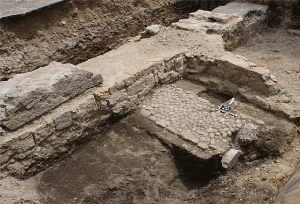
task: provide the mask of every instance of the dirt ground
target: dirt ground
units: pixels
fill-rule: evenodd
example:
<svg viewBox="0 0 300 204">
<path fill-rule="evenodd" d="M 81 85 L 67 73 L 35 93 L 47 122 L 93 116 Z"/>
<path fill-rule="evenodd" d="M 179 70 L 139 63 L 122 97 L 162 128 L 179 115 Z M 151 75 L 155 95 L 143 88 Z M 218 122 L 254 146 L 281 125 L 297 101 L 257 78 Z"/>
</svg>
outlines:
<svg viewBox="0 0 300 204">
<path fill-rule="evenodd" d="M 269 182 L 269 172 L 275 166 L 259 165 L 247 168 L 243 165 L 238 166 L 235 170 L 227 173 L 216 167 L 214 163 L 205 165 L 198 163 L 196 159 L 182 153 L 170 151 L 156 139 L 147 134 L 147 127 L 152 126 L 147 121 L 143 121 L 139 115 L 131 115 L 115 124 L 103 137 L 98 137 L 91 142 L 81 147 L 75 154 L 26 181 L 21 181 L 7 178 L 0 187 L 2 194 L 0 198 L 1 203 L 55 203 L 59 204 L 70 203 L 97 203 L 101 204 L 116 203 L 173 203 L 271 203 L 277 191 Z M 22 189 L 16 188 L 22 185 Z"/>
<path fill-rule="evenodd" d="M 179 204 L 184 203 L 188 204 L 199 203 L 208 204 L 231 203 L 235 204 L 244 203 L 250 204 L 255 203 L 272 203 L 280 189 L 295 169 L 300 157 L 300 147 L 299 138 L 295 139 L 291 148 L 280 157 L 266 157 L 249 161 L 242 161 L 231 170 L 226 172 L 220 165 L 220 157 L 204 163 L 186 153 L 176 149 L 172 150 L 165 146 L 157 139 L 148 134 L 148 130 L 161 131 L 154 123 L 142 117 L 136 112 L 111 125 L 104 134 L 95 136 L 91 142 L 82 145 L 74 154 L 53 166 L 26 180 L 19 180 L 9 177 L 1 181 L 0 190 L 1 194 L 0 203 L 37 203 L 49 204 L 82 203 L 96 204 L 119 203 L 144 203 Z M 185 81 L 175 83 L 183 89 L 195 92 L 203 91 L 204 87 Z M 266 114 L 261 110 L 257 110 L 251 115 L 268 122 L 274 120 L 274 116 Z M 216 105 L 223 103 L 225 98 L 202 94 L 201 97 L 205 97 Z M 253 108 L 246 104 L 239 104 L 241 113 L 250 114 L 249 108 Z"/>
<path fill-rule="evenodd" d="M 287 30 L 279 28 L 272 28 L 268 27 L 265 31 L 250 40 L 249 42 L 233 51 L 233 53 L 244 56 L 252 62 L 260 66 L 264 66 L 268 67 L 272 75 L 274 75 L 278 81 L 288 93 L 293 95 L 296 97 L 300 97 L 299 89 L 300 85 L 300 66 L 299 68 L 300 60 L 300 36 L 293 35 L 289 34 Z"/>
<path fill-rule="evenodd" d="M 106 0 L 101 0 L 86 1 L 76 0 L 61 3 L 57 6 L 48 7 L 28 14 L 26 17 L 18 16 L 5 19 L 0 19 L 0 80 L 7 80 L 16 74 L 31 71 L 39 67 L 48 65 L 51 61 L 59 61 L 65 63 L 77 64 L 102 54 L 118 47 L 128 42 L 128 38 L 136 36 L 148 26 L 154 24 L 160 24 L 166 26 L 183 18 L 187 18 L 189 13 L 198 10 L 202 5 L 191 2 L 182 2 L 179 0 Z M 220 3 L 213 5 L 213 9 L 220 4 L 227 1 L 220 1 Z"/>
<path fill-rule="evenodd" d="M 0 20 L 0 80 L 5 80 L 11 77 L 17 73 L 27 72 L 48 64 L 52 61 L 61 61 L 61 62 L 77 64 L 104 53 L 126 43 L 128 38 L 137 35 L 147 26 L 153 24 L 158 24 L 167 25 L 182 18 L 189 13 L 184 10 L 175 9 L 175 0 L 165 0 L 143 1 L 128 0 L 124 1 L 112 0 L 106 0 L 102 1 L 68 1 L 64 3 L 33 12 L 24 17 L 20 16 Z"/>
<path fill-rule="evenodd" d="M 200 203 L 206 204 L 225 203 L 244 203 L 248 204 L 257 203 L 272 203 L 278 192 L 294 171 L 300 158 L 300 143 L 299 138 L 295 139 L 290 148 L 279 157 L 263 158 L 251 161 L 242 161 L 233 169 L 227 172 L 212 162 L 204 165 L 194 158 L 182 152 L 170 150 L 159 141 L 148 134 L 147 129 L 151 127 L 155 128 L 151 122 L 143 120 L 138 114 L 134 113 L 123 119 L 117 121 L 102 135 L 95 136 L 93 140 L 87 144 L 83 144 L 72 156 L 67 158 L 33 177 L 26 180 L 19 180 L 9 177 L 0 181 L 0 203 L 41 203 L 45 204 L 62 203 L 97 203 L 101 204 L 118 203 L 159 203 L 163 204 Z M 300 37 L 288 34 L 286 30 L 275 28 L 268 28 L 267 30 L 253 38 L 246 44 L 233 51 L 235 54 L 242 55 L 258 65 L 268 67 L 272 73 L 287 92 L 295 97 L 300 97 L 299 91 L 300 83 Z M 198 91 L 204 90 L 191 85 L 186 86 L 181 85 L 187 89 Z M 258 110 L 252 114 L 263 120 L 265 116 Z M 20 39 L 22 47 L 28 36 Z M 50 33 L 42 34 L 41 40 Z M 214 99 L 216 104 L 223 101 Z M 88 59 L 93 55 L 87 55 Z M 87 54 L 84 50 L 83 55 Z"/>
</svg>

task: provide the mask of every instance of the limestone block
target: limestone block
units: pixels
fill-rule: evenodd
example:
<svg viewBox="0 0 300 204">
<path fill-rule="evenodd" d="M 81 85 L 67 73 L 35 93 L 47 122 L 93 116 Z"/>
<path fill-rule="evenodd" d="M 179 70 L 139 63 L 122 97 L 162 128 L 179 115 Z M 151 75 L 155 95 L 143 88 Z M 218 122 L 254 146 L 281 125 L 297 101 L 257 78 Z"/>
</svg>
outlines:
<svg viewBox="0 0 300 204">
<path fill-rule="evenodd" d="M 232 168 L 238 161 L 238 157 L 239 159 L 240 154 L 239 150 L 233 149 L 231 149 L 223 155 L 221 163 L 222 163 L 223 168 L 227 169 Z"/>
<path fill-rule="evenodd" d="M 160 83 L 164 84 L 167 83 L 171 83 L 176 81 L 180 79 L 181 75 L 174 71 L 169 71 L 171 72 L 163 73 L 159 73 L 158 76 Z"/>
<path fill-rule="evenodd" d="M 215 22 L 223 24 L 225 24 L 231 20 L 235 18 L 238 16 L 225 14 L 212 12 L 209 11 L 199 10 L 195 12 L 190 14 L 190 17 L 196 18 L 198 20 L 206 21 L 211 22 Z"/>
<path fill-rule="evenodd" d="M 62 64 L 57 62 L 53 62 L 47 66 L 43 67 L 31 72 L 17 75 L 8 81 L 0 82 L 0 124 L 11 130 L 14 130 L 29 122 L 35 118 L 51 110 L 62 103 L 90 88 L 102 83 L 102 79 L 101 75 L 95 76 L 90 72 L 82 70 L 71 64 Z"/>
<path fill-rule="evenodd" d="M 108 100 L 108 105 L 112 107 L 113 106 L 114 106 L 118 103 L 122 102 L 122 101 L 126 100 L 127 94 L 126 90 L 123 90 L 113 93 L 113 95 L 111 95 L 109 101 Z"/>
</svg>

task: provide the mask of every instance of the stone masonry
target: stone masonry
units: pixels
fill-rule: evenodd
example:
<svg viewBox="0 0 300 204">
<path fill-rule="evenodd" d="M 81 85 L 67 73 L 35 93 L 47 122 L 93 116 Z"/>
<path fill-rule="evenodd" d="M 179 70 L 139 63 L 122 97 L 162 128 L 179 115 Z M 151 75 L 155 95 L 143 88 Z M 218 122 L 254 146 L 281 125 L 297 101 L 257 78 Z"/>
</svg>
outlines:
<svg viewBox="0 0 300 204">
<path fill-rule="evenodd" d="M 0 82 L 0 125 L 2 125 L 10 130 L 14 130 L 29 122 L 33 119 L 51 110 L 55 107 L 81 93 L 90 88 L 100 84 L 102 81 L 101 75 L 93 75 L 93 73 L 79 69 L 75 66 L 70 64 L 62 64 L 54 62 L 47 66 L 31 72 L 17 75 L 8 81 Z"/>
<path fill-rule="evenodd" d="M 256 104 L 263 100 L 262 104 L 267 109 L 281 111 L 284 116 L 300 119 L 300 113 L 294 111 L 292 101 L 289 108 L 276 101 L 282 96 L 278 84 L 267 68 L 258 67 L 241 56 L 237 56 L 224 50 L 224 45 L 221 36 L 170 28 L 163 28 L 157 35 L 150 38 L 145 38 L 138 42 L 131 42 L 119 48 L 75 66 L 68 64 L 53 63 L 48 66 L 29 73 L 19 75 L 6 82 L 1 82 L 0 103 L 0 168 L 3 177 L 7 173 L 23 178 L 48 166 L 52 161 L 61 156 L 72 152 L 79 142 L 94 135 L 98 135 L 105 129 L 105 125 L 111 117 L 121 116 L 135 110 L 140 102 L 155 88 L 163 84 L 168 84 L 179 80 L 183 77 L 201 82 L 209 88 L 229 94 L 237 94 Z M 163 88 L 165 92 L 156 92 L 150 101 L 145 101 L 143 114 L 186 142 L 181 146 L 192 145 L 203 152 L 204 158 L 210 158 L 212 154 L 223 154 L 229 147 L 229 137 L 241 128 L 243 122 L 231 116 L 217 112 L 210 112 L 211 104 L 203 99 L 172 86 Z M 226 22 L 228 16 L 223 19 L 224 13 L 216 16 L 217 21 Z M 185 44 L 185 38 L 191 39 Z"/>
<path fill-rule="evenodd" d="M 228 114 L 215 111 L 216 107 L 207 100 L 197 96 L 194 92 L 184 92 L 182 89 L 178 88 L 174 85 L 168 85 L 170 86 L 165 86 L 159 89 L 153 94 L 149 100 L 143 101 L 142 105 L 141 114 L 154 122 L 159 126 L 178 136 L 188 143 L 192 143 L 203 151 L 207 153 L 203 159 L 208 159 L 216 154 L 224 154 L 230 147 L 233 135 L 241 129 L 245 121 Z"/>
<path fill-rule="evenodd" d="M 258 31 L 262 28 L 263 24 L 267 17 L 266 12 L 268 7 L 263 5 L 258 5 L 246 3 L 229 3 L 229 4 L 215 8 L 213 11 L 208 11 L 198 10 L 197 12 L 191 13 L 189 19 L 183 19 L 178 22 L 173 24 L 174 27 L 181 29 L 199 32 L 203 32 L 207 34 L 214 34 L 221 35 L 225 43 L 224 47 L 227 50 L 231 50 L 240 44 L 246 41 L 250 36 Z"/>
</svg>

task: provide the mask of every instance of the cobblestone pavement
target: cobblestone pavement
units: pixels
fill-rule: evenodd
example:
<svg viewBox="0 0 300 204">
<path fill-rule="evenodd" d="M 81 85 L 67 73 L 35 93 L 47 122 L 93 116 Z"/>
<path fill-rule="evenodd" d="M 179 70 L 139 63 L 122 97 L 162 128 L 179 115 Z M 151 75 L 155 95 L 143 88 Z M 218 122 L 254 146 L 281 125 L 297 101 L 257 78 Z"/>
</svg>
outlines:
<svg viewBox="0 0 300 204">
<path fill-rule="evenodd" d="M 159 126 L 165 128 L 170 132 L 177 135 L 188 142 L 195 144 L 203 150 L 212 150 L 224 153 L 227 151 L 232 140 L 232 135 L 241 129 L 245 121 L 234 117 L 234 116 L 214 110 L 216 107 L 207 100 L 197 96 L 195 93 L 181 90 L 174 85 L 168 85 L 157 90 L 150 98 L 145 100 L 142 105 L 141 114 L 154 122 Z"/>
</svg>

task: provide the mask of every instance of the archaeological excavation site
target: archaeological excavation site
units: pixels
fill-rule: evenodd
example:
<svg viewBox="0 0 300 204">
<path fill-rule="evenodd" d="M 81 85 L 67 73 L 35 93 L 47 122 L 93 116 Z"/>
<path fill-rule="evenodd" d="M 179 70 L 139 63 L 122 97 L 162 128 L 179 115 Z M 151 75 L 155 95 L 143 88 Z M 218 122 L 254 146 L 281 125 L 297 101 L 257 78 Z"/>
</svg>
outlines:
<svg viewBox="0 0 300 204">
<path fill-rule="evenodd" d="M 189 204 L 300 204 L 300 1 L 296 0 L 21 0 L 0 0 L 0 204 Z"/>
</svg>

